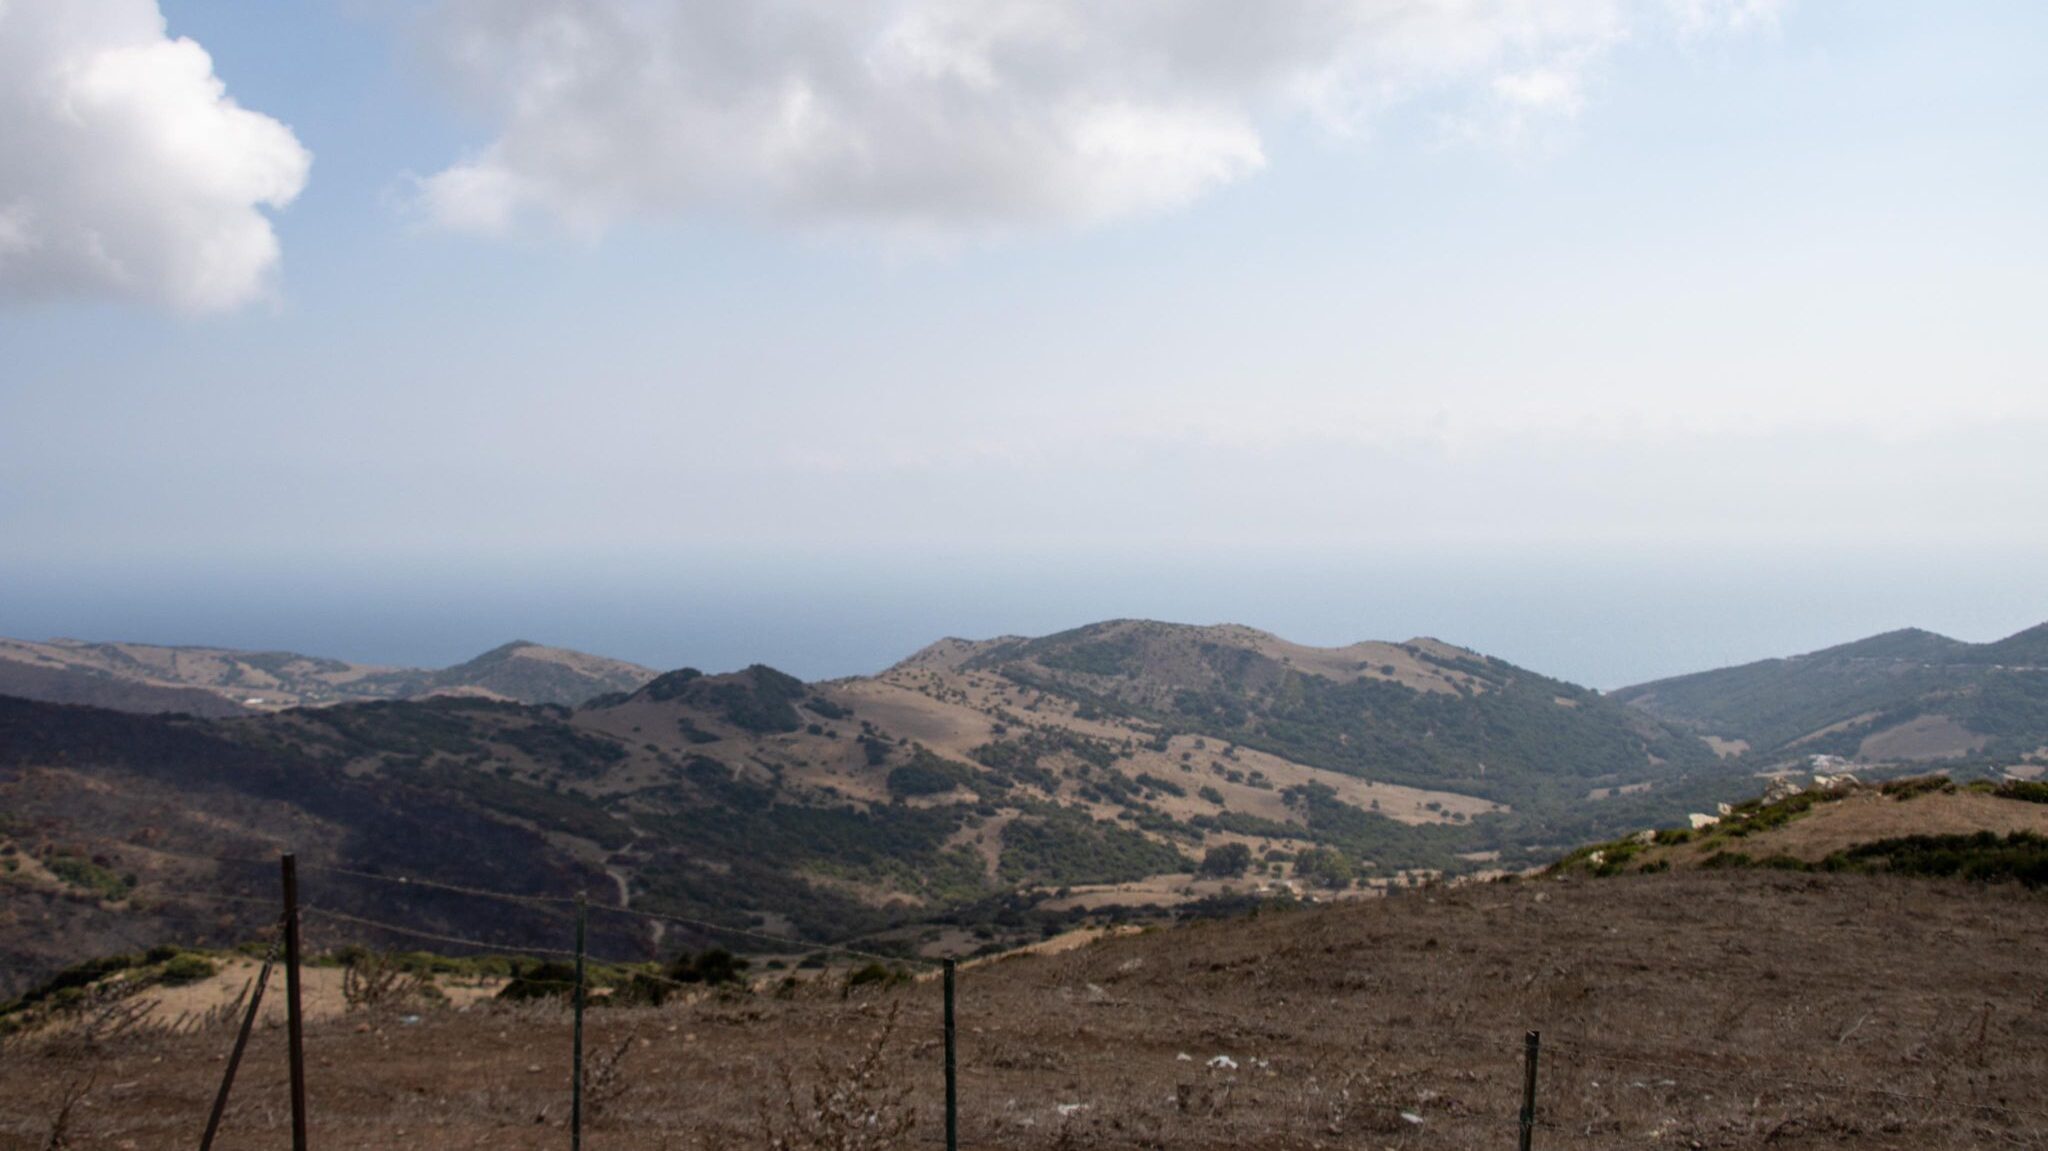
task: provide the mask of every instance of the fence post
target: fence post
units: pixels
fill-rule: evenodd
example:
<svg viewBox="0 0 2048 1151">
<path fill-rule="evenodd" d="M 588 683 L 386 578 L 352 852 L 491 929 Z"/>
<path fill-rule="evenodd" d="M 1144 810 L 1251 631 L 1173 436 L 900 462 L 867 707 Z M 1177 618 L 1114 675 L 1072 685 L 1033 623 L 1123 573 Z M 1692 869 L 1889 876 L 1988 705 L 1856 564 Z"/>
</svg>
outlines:
<svg viewBox="0 0 2048 1151">
<path fill-rule="evenodd" d="M 1540 1031 L 1532 1030 L 1526 1033 L 1523 1098 L 1519 1127 L 1519 1151 L 1531 1151 L 1536 1109 L 1537 1072 L 1540 1043 Z"/>
<path fill-rule="evenodd" d="M 199 1151 L 210 1151 L 222 1121 L 232 1086 L 258 1014 L 263 994 L 277 953 L 274 942 L 252 985 L 248 1007 L 223 1073 L 223 1078 L 201 1140 Z"/>
<path fill-rule="evenodd" d="M 944 1058 L 946 1145 L 947 1151 L 958 1151 L 958 1134 L 955 994 L 956 961 L 949 957 L 944 959 L 943 995 L 944 1011 Z"/>
<path fill-rule="evenodd" d="M 577 906 L 574 1003 L 572 1094 L 571 1119 L 572 1151 L 580 1151 L 583 1077 L 583 1019 L 585 1006 L 587 897 L 579 892 Z"/>
<path fill-rule="evenodd" d="M 308 1151 L 305 1093 L 301 976 L 300 925 L 297 883 L 294 852 L 281 855 L 281 864 L 284 910 L 284 934 L 286 973 L 288 1055 L 290 1075 L 293 1151 Z"/>
</svg>

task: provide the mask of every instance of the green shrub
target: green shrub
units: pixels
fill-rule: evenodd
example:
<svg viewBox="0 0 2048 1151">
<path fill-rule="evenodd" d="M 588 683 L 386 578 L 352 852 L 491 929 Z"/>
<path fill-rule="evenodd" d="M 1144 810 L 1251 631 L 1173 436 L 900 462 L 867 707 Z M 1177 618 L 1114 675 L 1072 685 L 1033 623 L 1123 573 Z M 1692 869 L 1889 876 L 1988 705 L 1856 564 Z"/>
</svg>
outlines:
<svg viewBox="0 0 2048 1151">
<path fill-rule="evenodd" d="M 1139 786 L 1150 788 L 1177 797 L 1183 797 L 1187 794 L 1186 789 L 1176 782 L 1146 773 L 1141 773 L 1135 777 L 1135 781 Z"/>
<path fill-rule="evenodd" d="M 1906 836 L 1861 844 L 1831 856 L 1822 865 L 1830 870 L 1885 870 L 1904 875 L 1958 878 L 1975 881 L 2016 881 L 2028 887 L 2048 886 L 2048 838 L 2026 832 L 2014 832 L 2002 837 L 1985 830 L 1972 834 Z"/>
<path fill-rule="evenodd" d="M 45 866 L 61 880 L 72 886 L 85 889 L 105 899 L 118 900 L 129 894 L 133 885 L 122 876 L 89 860 L 65 856 L 55 856 L 45 861 Z"/>
<path fill-rule="evenodd" d="M 2048 782 L 2015 780 L 2006 780 L 1998 784 L 1992 793 L 1999 798 L 2036 803 L 2048 803 Z"/>
<path fill-rule="evenodd" d="M 910 973 L 899 967 L 887 966 L 879 962 L 870 962 L 848 974 L 845 986 L 847 991 L 864 986 L 891 987 L 912 981 Z"/>
<path fill-rule="evenodd" d="M 510 1001 L 521 1001 L 566 996 L 571 993 L 576 985 L 576 967 L 570 962 L 549 960 L 522 969 L 498 994 L 497 998 Z"/>
<path fill-rule="evenodd" d="M 745 970 L 751 965 L 747 959 L 737 957 L 723 948 L 712 948 L 693 956 L 685 954 L 672 961 L 666 972 L 667 977 L 679 983 L 699 983 L 712 985 L 745 983 Z"/>
<path fill-rule="evenodd" d="M 1014 884 L 1036 883 L 1050 886 L 1134 881 L 1149 875 L 1187 870 L 1192 864 L 1177 849 L 1157 843 L 1135 830 L 1093 820 L 1085 814 L 1069 809 L 1047 807 L 1007 825 L 1003 831 L 999 870 L 1003 879 Z"/>
<path fill-rule="evenodd" d="M 886 786 L 892 796 L 905 798 L 944 794 L 952 791 L 966 783 L 967 770 L 951 764 L 935 756 L 921 755 L 911 763 L 894 768 L 886 776 Z"/>
<path fill-rule="evenodd" d="M 185 952 L 175 955 L 163 963 L 158 976 L 159 981 L 168 986 L 181 986 L 201 981 L 213 977 L 219 970 L 217 963 L 202 955 Z"/>
<path fill-rule="evenodd" d="M 1954 781 L 1943 775 L 1928 775 L 1891 780 L 1880 785 L 1881 794 L 1903 801 L 1934 793 L 1952 793 L 1957 789 Z"/>
<path fill-rule="evenodd" d="M 63 969 L 38 986 L 23 993 L 11 1004 L 0 1010 L 0 1014 L 10 1013 L 46 1001 L 59 1005 L 82 998 L 84 989 L 110 975 L 136 967 L 144 961 L 140 956 L 132 954 L 117 954 L 84 961 Z"/>
<path fill-rule="evenodd" d="M 1847 792 L 1830 790 L 1814 789 L 1801 792 L 1767 804 L 1757 800 L 1739 805 L 1716 828 L 1717 832 L 1736 839 L 1784 825 L 1818 805 L 1842 799 Z"/>
</svg>

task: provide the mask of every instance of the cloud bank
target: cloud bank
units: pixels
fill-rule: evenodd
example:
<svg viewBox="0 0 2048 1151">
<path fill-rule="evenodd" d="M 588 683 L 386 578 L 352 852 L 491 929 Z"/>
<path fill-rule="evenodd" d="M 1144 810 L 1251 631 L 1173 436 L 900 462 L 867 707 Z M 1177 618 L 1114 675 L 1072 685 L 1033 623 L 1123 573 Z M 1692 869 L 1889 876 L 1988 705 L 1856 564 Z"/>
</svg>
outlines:
<svg viewBox="0 0 2048 1151">
<path fill-rule="evenodd" d="M 1683 37 L 1768 24 L 1781 0 L 985 0 L 765 0 L 739 5 L 622 0 L 440 0 L 423 22 L 432 53 L 498 134 L 476 153 L 421 181 L 421 207 L 441 226 L 480 233 L 503 233 L 531 215 L 590 231 L 624 218 L 670 218 L 708 211 L 807 224 L 947 235 L 1043 225 L 1083 225 L 1177 207 L 1257 172 L 1268 163 L 1262 125 L 1294 116 L 1349 134 L 1389 107 L 1425 96 L 1458 99 L 1511 125 L 1537 115 L 1570 115 L 1582 104 L 1584 75 L 1607 51 L 1647 27 Z"/>
<path fill-rule="evenodd" d="M 232 309 L 260 295 L 279 258 L 279 244 L 263 208 L 285 206 L 303 189 L 312 157 L 284 124 L 234 103 L 200 44 L 170 37 L 156 0 L 0 0 L 0 296 L 22 298 L 113 295 L 199 312 Z"/>
</svg>

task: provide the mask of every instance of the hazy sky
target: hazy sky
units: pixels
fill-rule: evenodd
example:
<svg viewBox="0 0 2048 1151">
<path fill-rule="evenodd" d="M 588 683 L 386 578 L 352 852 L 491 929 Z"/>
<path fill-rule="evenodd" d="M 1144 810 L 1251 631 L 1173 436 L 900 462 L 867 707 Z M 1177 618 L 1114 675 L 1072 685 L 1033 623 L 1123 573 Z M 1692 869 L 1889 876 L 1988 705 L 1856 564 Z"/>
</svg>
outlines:
<svg viewBox="0 0 2048 1151">
<path fill-rule="evenodd" d="M 872 670 L 939 634 L 1044 631 L 1114 614 L 1253 623 L 1314 643 L 1432 633 L 1596 686 L 1816 646 L 1910 623 L 1984 640 L 2048 618 L 2048 8 L 2028 0 L 1951 5 L 1885 0 L 1042 0 L 766 0 L 742 6 L 615 0 L 309 0 L 305 3 L 0 0 L 0 634 L 292 646 L 358 658 L 445 663 L 519 634 L 665 665 L 770 661 L 810 676 Z"/>
</svg>

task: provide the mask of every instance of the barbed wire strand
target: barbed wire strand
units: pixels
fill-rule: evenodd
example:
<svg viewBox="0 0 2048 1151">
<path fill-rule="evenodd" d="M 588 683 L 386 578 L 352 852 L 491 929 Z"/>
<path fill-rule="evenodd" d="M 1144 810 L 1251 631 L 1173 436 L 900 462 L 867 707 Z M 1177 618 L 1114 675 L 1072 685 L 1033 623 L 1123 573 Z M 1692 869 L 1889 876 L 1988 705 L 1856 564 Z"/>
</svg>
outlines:
<svg viewBox="0 0 2048 1151">
<path fill-rule="evenodd" d="M 519 893 L 452 883 L 413 876 L 373 872 L 331 865 L 300 862 L 297 869 L 302 873 L 339 875 L 398 886 L 441 891 L 473 897 L 544 906 L 574 906 L 577 898 Z M 156 853 L 198 862 L 226 863 L 271 868 L 277 866 L 277 860 L 232 856 L 202 855 L 149 848 Z"/>
<path fill-rule="evenodd" d="M 308 905 L 300 910 L 303 915 L 311 915 L 368 929 L 385 931 L 444 943 L 464 946 L 515 958 L 543 956 L 574 959 L 577 954 L 574 950 L 539 947 L 529 948 L 490 943 L 482 940 L 425 931 Z M 643 978 L 680 988 L 702 987 L 703 983 L 677 979 L 647 968 L 657 964 L 652 960 L 630 961 L 620 960 L 586 950 L 583 955 L 587 964 L 628 971 L 635 978 Z M 573 980 L 537 980 L 522 976 L 528 982 L 544 986 L 573 986 Z"/>
<path fill-rule="evenodd" d="M 313 905 L 301 906 L 301 916 L 311 916 L 359 927 L 437 942 L 514 956 L 549 956 L 574 958 L 577 954 L 574 950 L 536 946 L 507 945 L 429 931 L 352 915 Z"/>
<path fill-rule="evenodd" d="M 932 960 L 910 956 L 892 956 L 863 950 L 832 942 L 815 943 L 783 936 L 777 936 L 685 917 L 613 905 L 593 905 L 590 910 L 691 927 L 774 944 L 791 951 L 830 951 L 885 964 L 905 964 L 929 968 L 941 966 Z"/>
<path fill-rule="evenodd" d="M 860 949 L 838 941 L 816 942 L 764 933 L 684 916 L 647 911 L 626 905 L 583 901 L 588 910 L 628 916 L 758 941 L 794 951 L 830 951 L 885 964 L 906 964 L 935 970 L 940 963 L 917 956 L 890 955 Z M 297 868 L 301 873 L 338 875 L 403 887 L 430 890 L 550 909 L 575 906 L 579 901 L 576 897 L 533 895 L 450 883 L 413 876 L 372 872 L 336 866 L 301 862 Z M 143 848 L 157 854 L 194 861 L 270 867 L 277 861 L 238 856 L 197 854 L 158 848 Z M 241 897 L 220 897 L 261 904 L 272 902 Z M 869 932 L 853 938 L 866 938 Z"/>
</svg>

